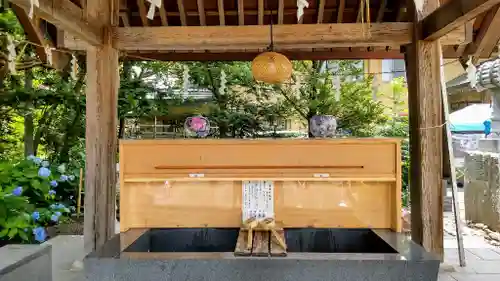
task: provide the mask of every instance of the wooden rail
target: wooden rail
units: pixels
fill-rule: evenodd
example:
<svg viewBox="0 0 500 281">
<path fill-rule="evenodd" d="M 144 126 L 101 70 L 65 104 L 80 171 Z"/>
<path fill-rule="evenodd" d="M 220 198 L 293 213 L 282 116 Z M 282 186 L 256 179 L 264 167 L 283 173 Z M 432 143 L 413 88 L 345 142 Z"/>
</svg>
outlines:
<svg viewBox="0 0 500 281">
<path fill-rule="evenodd" d="M 195 166 L 187 165 L 183 166 L 167 165 L 161 165 L 159 166 L 155 166 L 155 169 L 182 169 L 189 170 L 212 169 L 229 169 L 233 170 L 238 169 L 295 169 L 362 169 L 365 167 L 361 165 L 343 166 L 333 165 L 320 165 L 310 166 L 298 165 L 276 166 L 254 165 L 203 165 Z"/>
</svg>

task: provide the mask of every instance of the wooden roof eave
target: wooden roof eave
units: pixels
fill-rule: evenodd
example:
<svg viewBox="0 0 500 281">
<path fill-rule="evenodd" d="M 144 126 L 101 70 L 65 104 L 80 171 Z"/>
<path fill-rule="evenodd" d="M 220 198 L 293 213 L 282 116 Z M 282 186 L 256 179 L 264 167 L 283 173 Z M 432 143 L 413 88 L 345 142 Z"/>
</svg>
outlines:
<svg viewBox="0 0 500 281">
<path fill-rule="evenodd" d="M 237 54 L 247 58 L 249 54 L 254 54 L 267 48 L 269 39 L 268 28 L 260 25 L 268 24 L 272 13 L 278 22 L 275 28 L 302 28 L 307 31 L 298 34 L 290 41 L 278 34 L 275 41 L 277 50 L 294 54 L 303 59 L 310 57 L 321 57 L 328 58 L 328 52 L 332 53 L 331 57 L 336 59 L 342 57 L 338 54 L 345 54 L 347 58 L 365 58 L 382 57 L 394 58 L 400 48 L 411 41 L 411 23 L 403 22 L 409 18 L 405 1 L 385 0 L 374 1 L 370 11 L 377 23 L 372 24 L 372 36 L 366 36 L 360 27 L 362 23 L 353 23 L 353 15 L 359 15 L 358 1 L 350 0 L 333 1 L 327 0 L 312 0 L 300 27 L 286 23 L 297 16 L 289 13 L 291 7 L 289 1 L 277 1 L 275 9 L 268 10 L 264 0 L 245 1 L 243 6 L 236 3 L 232 6 L 223 0 L 179 0 L 175 3 L 165 3 L 157 12 L 154 20 L 144 20 L 138 21 L 132 17 L 135 13 L 141 20 L 144 16 L 144 9 L 140 9 L 142 3 L 147 10 L 150 4 L 144 0 L 120 0 L 120 10 L 121 26 L 113 29 L 114 45 L 126 52 L 154 56 L 159 52 L 166 58 L 175 58 L 175 54 L 182 52 L 182 61 L 191 53 L 207 53 L 207 57 L 215 58 L 225 56 L 235 58 Z M 58 47 L 74 50 L 85 50 L 88 44 L 100 44 L 102 28 L 98 20 L 87 18 L 83 9 L 68 0 L 40 0 L 40 7 L 36 13 L 66 30 L 64 38 L 58 41 Z M 460 55 L 467 48 L 458 46 L 464 46 L 472 40 L 468 30 L 460 23 L 484 10 L 497 0 L 470 0 L 476 4 L 461 9 L 466 14 L 452 14 L 460 16 L 458 20 L 446 14 L 445 28 L 459 27 L 441 38 L 442 45 L 454 47 L 458 52 L 448 52 L 448 57 Z M 197 17 L 199 25 L 213 28 L 213 20 L 215 16 L 223 31 L 219 37 L 209 38 L 212 42 L 207 44 L 205 35 L 189 38 L 201 26 L 192 26 L 193 14 Z M 258 34 L 242 44 L 234 41 L 242 39 L 227 31 L 236 28 L 247 29 Z M 184 26 L 185 40 L 182 44 L 172 44 L 172 37 L 168 38 L 176 29 L 179 24 Z M 328 33 L 319 34 L 315 39 L 307 33 L 308 26 L 315 24 L 313 28 L 331 28 L 335 38 Z M 10 0 L 26 8 L 29 0 Z M 400 28 L 403 24 L 408 26 L 408 34 L 404 35 Z M 456 0 L 450 0 L 444 6 L 456 7 Z M 335 55 L 336 51 L 347 47 L 355 47 L 349 52 L 341 51 Z M 431 26 L 424 34 L 432 32 L 432 25 L 421 22 L 421 26 Z M 227 21 L 235 16 L 237 26 Z M 337 25 L 330 22 L 351 22 L 346 25 Z M 139 43 L 132 35 L 142 35 Z M 433 14 L 440 15 L 444 9 L 440 8 Z M 395 19 L 403 23 L 387 22 Z M 176 23 L 175 14 L 181 20 Z M 224 44 L 216 44 L 218 39 Z M 156 26 L 164 26 L 162 30 Z M 202 59 L 201 54 L 195 56 Z M 171 5 L 176 5 L 175 11 Z M 142 27 L 136 26 L 140 22 Z M 221 55 L 225 53 L 232 55 Z"/>
</svg>

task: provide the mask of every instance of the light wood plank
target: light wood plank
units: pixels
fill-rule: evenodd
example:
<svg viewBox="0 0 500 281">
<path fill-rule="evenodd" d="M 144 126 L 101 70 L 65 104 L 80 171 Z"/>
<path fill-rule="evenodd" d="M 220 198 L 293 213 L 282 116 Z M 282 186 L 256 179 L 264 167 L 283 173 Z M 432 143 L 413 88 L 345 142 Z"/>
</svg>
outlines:
<svg viewBox="0 0 500 281">
<path fill-rule="evenodd" d="M 225 26 L 225 19 L 224 4 L 224 0 L 218 0 L 218 10 L 219 22 L 220 26 Z"/>
<path fill-rule="evenodd" d="M 86 131 L 86 164 L 85 187 L 85 216 L 84 229 L 85 251 L 90 252 L 99 248 L 115 234 L 116 176 L 116 163 L 117 141 L 116 134 L 119 79 L 119 51 L 112 46 L 112 39 L 109 27 L 104 29 L 105 34 L 104 45 L 97 47 L 91 47 L 87 48 Z M 119 6 L 117 0 L 87 0 L 87 13 L 91 16 L 98 17 L 108 26 L 114 26 L 118 24 L 119 14 Z"/>
<path fill-rule="evenodd" d="M 282 257 L 287 255 L 287 250 L 282 247 L 274 235 L 271 235 L 270 240 L 270 255 L 273 256 L 280 256 Z M 284 241 L 286 241 L 285 237 L 285 233 L 284 230 L 277 230 L 276 232 L 278 233 L 280 238 Z"/>
<path fill-rule="evenodd" d="M 236 246 L 234 251 L 234 255 L 237 256 L 250 256 L 251 254 L 251 248 L 249 249 L 247 248 L 248 244 L 248 231 L 246 230 L 240 230 L 238 236 Z"/>
<path fill-rule="evenodd" d="M 421 19 L 419 23 L 422 29 L 422 39 L 427 40 L 435 40 L 443 36 L 459 26 L 463 26 L 469 21 L 473 19 L 480 14 L 487 11 L 498 4 L 500 4 L 500 0 L 451 0 L 433 11 L 432 13 Z M 427 0 L 428 4 L 431 0 Z"/>
<path fill-rule="evenodd" d="M 199 165 L 239 166 L 243 163 L 265 166 L 271 164 L 281 166 L 291 163 L 299 163 L 304 166 L 303 173 L 311 175 L 318 173 L 326 173 L 333 177 L 342 177 L 343 181 L 298 180 L 275 177 L 275 217 L 281 227 L 335 227 L 350 228 L 354 227 L 395 228 L 394 221 L 401 217 L 401 213 L 394 210 L 398 199 L 395 175 L 400 159 L 397 153 L 396 140 L 370 140 L 328 141 L 316 140 L 313 145 L 310 141 L 223 141 L 197 140 L 197 142 L 170 140 L 166 142 L 160 141 L 153 142 L 143 140 L 135 142 L 122 141 L 121 154 L 126 162 L 120 170 L 120 178 L 124 180 L 121 190 L 122 212 L 124 216 L 121 224 L 125 228 L 186 227 L 241 227 L 241 188 L 242 180 L 248 178 L 248 170 L 229 169 L 224 171 L 234 180 L 228 181 L 210 177 L 210 171 L 205 171 L 203 178 L 189 178 L 189 173 L 200 173 Z M 341 165 L 348 161 L 352 165 L 367 166 L 363 171 L 337 170 L 325 170 L 314 168 L 320 164 Z M 392 181 L 382 182 L 359 179 L 366 173 L 381 175 L 391 173 L 393 177 Z M 274 174 L 298 176 L 301 172 L 297 170 L 277 169 Z M 174 171 L 154 169 L 159 165 L 172 166 Z M 179 164 L 193 167 L 182 171 L 175 169 Z M 263 172 L 257 171 L 254 175 L 259 176 L 253 179 L 262 179 Z M 184 179 L 179 180 L 175 173 L 184 173 Z M 182 154 L 182 161 L 171 155 Z M 227 157 L 220 159 L 221 150 Z"/>
<path fill-rule="evenodd" d="M 254 256 L 259 256 L 264 257 L 269 256 L 269 231 L 256 231 L 254 232 L 253 243 L 252 251 L 251 255 Z"/>
<path fill-rule="evenodd" d="M 102 34 L 103 21 L 95 16 L 84 16 L 84 11 L 75 4 L 67 0 L 39 0 L 39 7 L 35 9 L 37 16 L 46 20 L 52 23 L 62 30 L 69 32 L 92 45 L 101 45 L 103 42 L 103 32 Z M 28 11 L 30 8 L 30 0 L 11 0 L 10 2 L 19 6 Z"/>
</svg>

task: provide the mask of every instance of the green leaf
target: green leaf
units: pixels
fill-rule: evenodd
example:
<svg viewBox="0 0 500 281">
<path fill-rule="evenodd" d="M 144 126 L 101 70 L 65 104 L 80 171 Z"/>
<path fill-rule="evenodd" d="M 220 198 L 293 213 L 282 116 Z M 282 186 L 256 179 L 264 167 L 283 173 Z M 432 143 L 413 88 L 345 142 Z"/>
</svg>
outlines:
<svg viewBox="0 0 500 281">
<path fill-rule="evenodd" d="M 24 175 L 28 178 L 33 178 L 37 177 L 37 172 L 35 171 L 29 171 Z"/>
<path fill-rule="evenodd" d="M 3 237 L 4 237 L 9 233 L 9 229 L 7 228 L 5 229 L 3 229 L 0 233 L 0 238 Z"/>
<path fill-rule="evenodd" d="M 18 229 L 17 228 L 13 228 L 9 231 L 8 236 L 10 239 L 14 238 L 17 234 L 18 233 Z"/>
<path fill-rule="evenodd" d="M 32 188 L 36 189 L 40 189 L 41 185 L 39 181 L 35 179 L 34 179 L 30 181 Z"/>
<path fill-rule="evenodd" d="M 28 241 L 29 239 L 27 235 L 24 231 L 20 231 L 18 232 L 19 236 L 24 240 L 22 241 Z"/>
</svg>

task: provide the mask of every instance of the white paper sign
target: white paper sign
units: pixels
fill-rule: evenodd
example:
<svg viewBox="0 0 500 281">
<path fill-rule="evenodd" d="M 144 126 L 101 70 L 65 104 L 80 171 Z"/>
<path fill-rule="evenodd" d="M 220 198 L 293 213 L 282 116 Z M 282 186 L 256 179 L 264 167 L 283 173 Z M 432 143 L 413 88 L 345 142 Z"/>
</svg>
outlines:
<svg viewBox="0 0 500 281">
<path fill-rule="evenodd" d="M 268 218 L 274 218 L 274 183 L 271 181 L 243 181 L 242 188 L 242 193 L 243 197 L 242 204 L 242 221 L 244 222 L 250 218 L 254 218 L 259 221 Z"/>
</svg>

